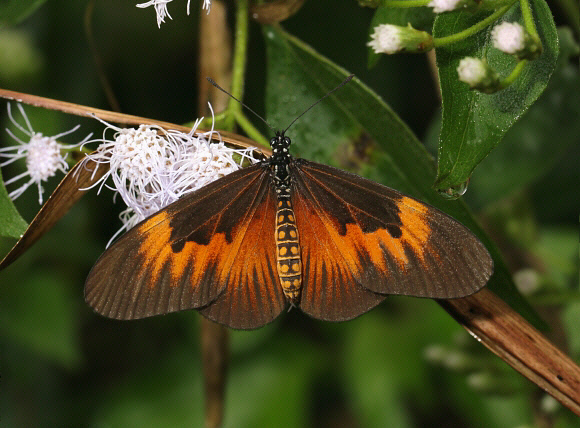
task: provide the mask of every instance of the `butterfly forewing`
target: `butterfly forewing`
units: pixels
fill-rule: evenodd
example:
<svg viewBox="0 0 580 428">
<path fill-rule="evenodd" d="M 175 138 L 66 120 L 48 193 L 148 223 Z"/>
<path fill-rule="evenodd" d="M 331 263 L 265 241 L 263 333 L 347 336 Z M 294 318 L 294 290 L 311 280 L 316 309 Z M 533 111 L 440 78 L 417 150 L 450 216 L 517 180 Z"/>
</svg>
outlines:
<svg viewBox="0 0 580 428">
<path fill-rule="evenodd" d="M 364 288 L 380 294 L 399 294 L 435 298 L 456 298 L 472 294 L 485 285 L 493 269 L 492 260 L 484 246 L 469 230 L 447 215 L 432 207 L 379 184 L 341 170 L 301 159 L 294 162 L 292 169 L 296 190 L 293 197 L 302 202 L 294 204 L 304 208 L 304 214 L 298 209 L 296 213 L 297 222 L 305 224 L 315 215 L 320 226 L 316 235 L 325 237 L 327 252 L 326 266 L 342 265 L 348 267 L 348 275 Z M 312 294 L 308 288 L 310 284 L 305 280 L 303 299 Z M 332 271 L 329 267 L 325 274 L 327 278 Z"/>
<path fill-rule="evenodd" d="M 241 265 L 238 253 L 247 246 L 247 242 L 255 239 L 255 222 L 264 209 L 263 203 L 272 191 L 268 171 L 261 164 L 232 173 L 225 179 L 218 180 L 199 190 L 190 194 L 134 227 L 102 255 L 89 274 L 85 288 L 85 299 L 97 312 L 108 317 L 120 319 L 136 319 L 170 312 L 207 306 L 217 299 L 235 276 L 249 278 L 236 271 L 243 269 L 267 272 L 273 267 L 269 266 L 275 254 L 275 248 L 262 247 L 263 257 L 250 260 L 247 265 Z M 274 276 L 260 278 L 272 287 L 278 279 Z M 271 222 L 270 228 L 274 230 L 274 216 L 272 216 Z M 273 306 L 279 307 L 279 298 Z"/>
</svg>

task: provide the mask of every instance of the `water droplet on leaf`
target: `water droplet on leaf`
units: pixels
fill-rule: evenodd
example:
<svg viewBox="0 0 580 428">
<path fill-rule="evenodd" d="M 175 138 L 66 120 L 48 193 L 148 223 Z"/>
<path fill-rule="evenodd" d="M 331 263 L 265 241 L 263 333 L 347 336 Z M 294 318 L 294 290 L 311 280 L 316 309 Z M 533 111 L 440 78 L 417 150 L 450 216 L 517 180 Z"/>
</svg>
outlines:
<svg viewBox="0 0 580 428">
<path fill-rule="evenodd" d="M 439 192 L 443 197 L 447 199 L 454 200 L 459 198 L 465 194 L 467 190 L 469 182 L 469 179 L 464 182 L 456 186 L 452 186 L 444 190 L 440 190 Z"/>
</svg>

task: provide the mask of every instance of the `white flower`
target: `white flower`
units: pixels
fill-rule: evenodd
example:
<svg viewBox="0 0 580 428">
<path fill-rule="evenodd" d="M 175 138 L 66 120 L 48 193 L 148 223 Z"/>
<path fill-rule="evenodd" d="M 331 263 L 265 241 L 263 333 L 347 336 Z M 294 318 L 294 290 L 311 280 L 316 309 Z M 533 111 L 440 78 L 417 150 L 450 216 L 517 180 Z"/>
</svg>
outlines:
<svg viewBox="0 0 580 428">
<path fill-rule="evenodd" d="M 485 78 L 487 70 L 486 63 L 478 58 L 470 57 L 466 57 L 461 59 L 457 68 L 458 75 L 460 80 L 466 83 L 472 87 L 477 85 Z"/>
<path fill-rule="evenodd" d="M 165 18 L 167 17 L 172 20 L 172 18 L 168 11 L 167 5 L 174 0 L 151 0 L 144 3 L 137 4 L 136 6 L 140 8 L 148 8 L 146 7 L 154 6 L 156 13 L 158 27 L 165 22 Z M 210 12 L 211 6 L 211 0 L 203 0 L 202 10 L 207 10 L 207 14 L 211 13 Z M 187 14 L 190 14 L 190 0 L 188 0 L 187 5 Z"/>
<path fill-rule="evenodd" d="M 442 13 L 452 11 L 456 9 L 458 5 L 462 0 L 432 0 L 427 6 L 433 8 L 433 13 Z"/>
<path fill-rule="evenodd" d="M 494 47 L 508 54 L 514 54 L 524 49 L 525 45 L 525 29 L 518 23 L 504 22 L 494 27 L 491 33 Z"/>
<path fill-rule="evenodd" d="M 381 53 L 392 54 L 402 50 L 403 46 L 400 36 L 400 32 L 402 27 L 389 24 L 380 24 L 374 28 L 374 32 L 371 36 L 372 40 L 366 44 L 373 49 L 375 53 Z"/>
<path fill-rule="evenodd" d="M 28 176 L 29 180 L 24 184 L 10 193 L 9 197 L 13 200 L 17 198 L 29 187 L 34 184 L 38 185 L 39 204 L 42 204 L 43 187 L 42 182 L 55 175 L 57 171 L 66 172 L 69 167 L 65 161 L 66 155 L 61 152 L 84 143 L 90 136 L 78 144 L 68 146 L 58 143 L 58 139 L 77 130 L 80 124 L 68 131 L 51 137 L 45 136 L 41 133 L 34 132 L 22 106 L 17 104 L 26 125 L 26 128 L 17 123 L 12 115 L 10 103 L 7 108 L 9 119 L 16 128 L 28 137 L 27 143 L 16 136 L 9 129 L 5 129 L 11 137 L 19 143 L 19 145 L 0 149 L 0 158 L 7 158 L 8 160 L 0 164 L 3 167 L 19 159 L 25 159 L 27 170 L 23 173 L 16 176 L 6 181 L 5 185 L 9 185 L 23 178 Z"/>
<path fill-rule="evenodd" d="M 472 57 L 466 57 L 461 59 L 457 68 L 459 80 L 468 84 L 470 88 L 478 90 L 485 93 L 492 93 L 501 89 L 501 83 L 498 75 L 492 67 L 484 60 Z"/>
<path fill-rule="evenodd" d="M 124 225 L 113 238 L 124 230 L 128 230 L 138 223 L 186 194 L 199 188 L 238 169 L 246 161 L 253 163 L 258 161 L 252 157 L 253 148 L 245 149 L 231 149 L 225 146 L 223 142 L 215 143 L 210 142 L 214 130 L 204 133 L 196 133 L 200 118 L 189 133 L 172 130 L 167 131 L 157 126 L 142 125 L 138 128 L 121 129 L 106 123 L 106 128 L 97 151 L 86 158 L 97 163 L 109 163 L 110 170 L 92 186 L 100 184 L 99 191 L 104 185 L 118 193 L 128 208 L 119 215 Z M 109 129 L 116 131 L 112 140 L 106 139 L 106 134 Z M 110 177 L 113 182 L 112 187 L 104 182 Z M 239 155 L 240 159 L 234 160 L 233 154 Z"/>
<path fill-rule="evenodd" d="M 387 24 L 380 24 L 374 28 L 374 32 L 371 36 L 372 40 L 366 45 L 372 47 L 375 53 L 382 53 L 391 54 L 402 51 L 409 52 L 424 52 L 433 48 L 433 37 L 428 33 L 414 29 L 410 24 L 406 27 Z"/>
</svg>

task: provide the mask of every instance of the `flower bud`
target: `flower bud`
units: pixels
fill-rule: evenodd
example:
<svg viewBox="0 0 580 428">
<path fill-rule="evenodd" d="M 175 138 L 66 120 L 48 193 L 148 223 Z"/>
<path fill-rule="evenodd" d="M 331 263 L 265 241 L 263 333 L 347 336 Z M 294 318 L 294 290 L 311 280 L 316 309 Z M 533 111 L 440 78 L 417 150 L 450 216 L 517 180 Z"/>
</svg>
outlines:
<svg viewBox="0 0 580 428">
<path fill-rule="evenodd" d="M 501 83 L 498 75 L 492 67 L 484 60 L 472 57 L 466 57 L 461 60 L 457 69 L 459 80 L 468 84 L 471 89 L 475 89 L 485 93 L 493 93 L 501 89 Z"/>
<path fill-rule="evenodd" d="M 410 24 L 406 27 L 387 24 L 381 24 L 375 27 L 374 32 L 371 36 L 372 40 L 366 44 L 372 47 L 375 53 L 382 53 L 391 54 L 399 52 L 409 52 L 414 53 L 430 51 L 433 47 L 433 38 L 429 33 L 414 29 Z"/>
<path fill-rule="evenodd" d="M 541 44 L 537 41 L 517 22 L 503 22 L 494 27 L 491 33 L 494 47 L 506 53 L 514 55 L 520 60 L 525 59 L 532 60 L 536 58 L 541 54 L 542 48 Z"/>
</svg>

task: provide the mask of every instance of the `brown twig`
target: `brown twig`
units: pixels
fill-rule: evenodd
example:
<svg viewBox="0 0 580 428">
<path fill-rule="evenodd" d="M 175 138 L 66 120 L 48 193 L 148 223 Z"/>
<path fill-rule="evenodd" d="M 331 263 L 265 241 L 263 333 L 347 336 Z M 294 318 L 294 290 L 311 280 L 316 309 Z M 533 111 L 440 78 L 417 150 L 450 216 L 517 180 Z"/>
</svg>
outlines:
<svg viewBox="0 0 580 428">
<path fill-rule="evenodd" d="M 142 124 L 156 125 L 166 129 L 188 132 L 191 128 L 167 122 L 121 113 L 114 112 L 62 101 L 8 90 L 0 88 L 0 98 L 12 100 L 26 104 L 84 117 L 98 118 L 104 121 L 120 124 L 134 126 Z M 237 147 L 256 147 L 256 143 L 248 138 L 232 133 L 220 130 L 221 139 L 225 142 Z M 260 152 L 269 155 L 270 151 L 259 147 Z"/>
<path fill-rule="evenodd" d="M 539 386 L 580 417 L 580 368 L 567 356 L 489 289 L 485 288 L 479 292 L 467 298 L 439 301 L 440 305 L 471 333 L 480 342 L 527 378 Z"/>
</svg>

